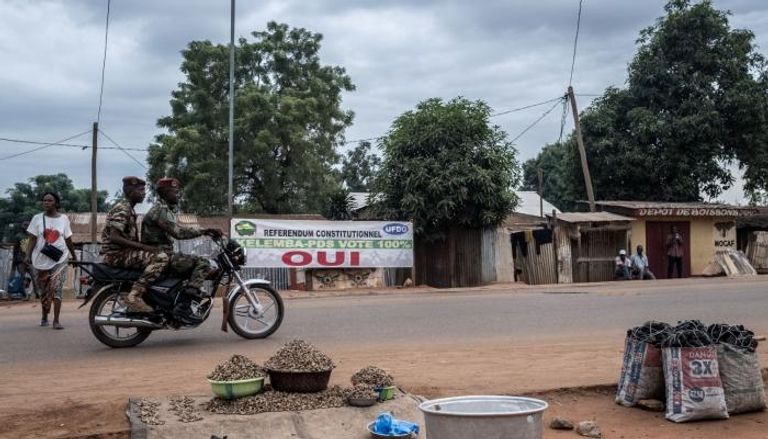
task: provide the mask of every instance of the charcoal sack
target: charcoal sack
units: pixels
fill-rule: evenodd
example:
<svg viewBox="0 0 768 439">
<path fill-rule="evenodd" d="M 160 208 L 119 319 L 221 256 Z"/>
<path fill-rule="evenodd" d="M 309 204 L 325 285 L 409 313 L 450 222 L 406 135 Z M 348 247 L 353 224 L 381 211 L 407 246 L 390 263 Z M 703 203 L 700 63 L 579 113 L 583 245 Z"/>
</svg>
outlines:
<svg viewBox="0 0 768 439">
<path fill-rule="evenodd" d="M 704 419 L 725 419 L 729 417 L 722 383 L 720 377 L 717 352 L 714 346 L 705 346 L 701 347 L 662 347 L 663 370 L 666 386 L 666 419 L 675 422 L 685 422 Z"/>
</svg>

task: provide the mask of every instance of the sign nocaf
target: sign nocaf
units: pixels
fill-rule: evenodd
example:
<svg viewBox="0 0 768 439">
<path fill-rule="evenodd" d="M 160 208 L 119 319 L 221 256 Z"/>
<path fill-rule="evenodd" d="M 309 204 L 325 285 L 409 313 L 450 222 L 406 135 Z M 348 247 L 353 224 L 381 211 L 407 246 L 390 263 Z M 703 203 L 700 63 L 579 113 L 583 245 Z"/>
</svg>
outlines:
<svg viewBox="0 0 768 439">
<path fill-rule="evenodd" d="M 412 224 L 408 222 L 321 221 L 272 220 L 240 219 L 232 219 L 233 238 L 248 250 L 247 266 L 260 267 L 300 267 L 304 268 L 353 267 L 411 267 L 413 263 L 413 239 Z"/>
</svg>

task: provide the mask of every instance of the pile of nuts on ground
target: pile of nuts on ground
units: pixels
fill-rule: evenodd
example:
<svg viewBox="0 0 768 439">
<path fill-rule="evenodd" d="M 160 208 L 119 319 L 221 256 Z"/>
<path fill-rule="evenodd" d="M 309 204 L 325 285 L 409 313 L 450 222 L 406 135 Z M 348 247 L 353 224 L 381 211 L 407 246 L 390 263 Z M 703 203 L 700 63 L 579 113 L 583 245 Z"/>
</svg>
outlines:
<svg viewBox="0 0 768 439">
<path fill-rule="evenodd" d="M 137 401 L 136 405 L 138 409 L 138 416 L 144 424 L 153 425 L 162 425 L 166 423 L 159 419 L 159 409 L 161 404 L 158 400 L 150 399 L 141 399 Z"/>
<path fill-rule="evenodd" d="M 175 414 L 180 422 L 187 423 L 199 421 L 203 419 L 203 418 L 195 407 L 195 402 L 192 398 L 185 396 L 170 398 L 170 403 L 171 407 L 170 411 Z"/>
<path fill-rule="evenodd" d="M 344 407 L 349 399 L 377 399 L 379 395 L 375 388 L 392 386 L 394 382 L 393 377 L 385 371 L 375 366 L 368 366 L 354 374 L 351 379 L 354 387 L 350 388 L 332 387 L 324 391 L 315 393 L 295 393 L 275 391 L 269 385 L 265 386 L 264 392 L 256 395 L 230 400 L 215 397 L 201 406 L 207 411 L 219 414 L 240 414 L 247 415 L 267 412 L 296 411 Z M 262 367 L 242 355 L 233 355 L 228 361 L 217 366 L 207 378 L 219 381 L 237 380 L 265 376 L 265 371 L 294 372 L 323 372 L 333 369 L 335 365 L 332 359 L 311 344 L 303 340 L 292 340 L 279 349 Z M 190 400 L 178 400 L 173 407 L 182 422 L 193 422 L 199 414 L 193 412 L 194 406 Z"/>
<path fill-rule="evenodd" d="M 269 412 L 315 410 L 325 408 L 338 408 L 346 405 L 346 393 L 340 386 L 334 386 L 324 391 L 316 393 L 289 393 L 269 390 L 257 395 L 231 400 L 225 400 L 217 398 L 213 398 L 205 405 L 205 409 L 211 412 L 221 414 L 237 414 L 246 415 Z"/>
<path fill-rule="evenodd" d="M 215 381 L 233 381 L 263 377 L 267 376 L 263 368 L 246 357 L 241 355 L 235 354 L 227 361 L 216 366 L 213 372 L 208 375 L 208 378 Z"/>
<path fill-rule="evenodd" d="M 368 366 L 354 373 L 351 379 L 353 385 L 364 384 L 378 388 L 389 387 L 394 385 L 394 378 L 388 373 L 382 369 L 375 366 Z"/>
<path fill-rule="evenodd" d="M 336 366 L 331 359 L 311 344 L 302 340 L 297 339 L 287 343 L 274 355 L 265 363 L 264 367 L 268 370 L 287 372 L 322 372 L 332 369 Z"/>
</svg>

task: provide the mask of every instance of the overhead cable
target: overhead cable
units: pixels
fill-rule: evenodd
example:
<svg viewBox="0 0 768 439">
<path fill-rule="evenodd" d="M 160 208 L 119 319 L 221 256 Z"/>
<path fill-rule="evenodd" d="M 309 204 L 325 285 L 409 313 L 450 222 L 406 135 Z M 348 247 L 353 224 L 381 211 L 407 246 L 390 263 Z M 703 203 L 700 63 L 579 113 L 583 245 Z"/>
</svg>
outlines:
<svg viewBox="0 0 768 439">
<path fill-rule="evenodd" d="M 97 117 L 97 123 L 100 122 L 100 117 L 102 109 L 103 97 L 104 86 L 105 78 L 105 71 L 107 55 L 108 39 L 109 27 L 109 23 L 111 4 L 111 0 L 108 0 L 107 5 L 107 9 L 105 29 L 104 42 L 104 47 L 102 67 L 101 74 L 101 80 L 99 96 L 99 103 Z"/>
<path fill-rule="evenodd" d="M 573 85 L 572 84 L 574 74 L 576 57 L 578 41 L 580 29 L 580 23 L 581 19 L 582 11 L 583 0 L 579 0 L 579 6 L 578 10 L 576 31 L 574 40 L 572 58 L 572 63 L 570 71 L 569 86 Z"/>
<path fill-rule="evenodd" d="M 16 143 L 39 145 L 51 145 L 75 148 L 82 149 L 84 150 L 92 147 L 92 145 L 67 143 L 53 142 L 55 143 L 47 142 L 34 141 L 22 139 L 0 137 L 0 141 Z M 121 149 L 128 151 L 132 151 L 145 152 L 149 150 L 147 148 L 129 147 L 125 147 Z M 100 146 L 98 150 L 117 150 L 121 148 L 106 146 Z"/>
<path fill-rule="evenodd" d="M 145 169 L 147 169 L 145 165 L 137 159 L 124 148 L 121 146 L 109 136 L 100 128 L 99 129 L 99 133 L 101 134 L 114 145 L 126 155 L 140 166 Z"/>
<path fill-rule="evenodd" d="M 48 148 L 52 146 L 63 144 L 63 142 L 66 142 L 92 132 L 90 129 L 82 132 L 78 134 L 68 137 L 56 142 L 47 143 L 42 146 L 33 149 L 18 153 L 6 156 L 0 158 L 0 161 L 11 159 L 17 157 L 28 154 Z"/>
<path fill-rule="evenodd" d="M 513 144 L 526 133 L 536 125 L 555 109 L 560 103 L 560 100 L 565 99 L 561 97 L 562 98 L 558 98 L 558 102 L 555 102 L 553 106 L 552 106 L 537 119 L 511 140 L 512 145 Z"/>
</svg>

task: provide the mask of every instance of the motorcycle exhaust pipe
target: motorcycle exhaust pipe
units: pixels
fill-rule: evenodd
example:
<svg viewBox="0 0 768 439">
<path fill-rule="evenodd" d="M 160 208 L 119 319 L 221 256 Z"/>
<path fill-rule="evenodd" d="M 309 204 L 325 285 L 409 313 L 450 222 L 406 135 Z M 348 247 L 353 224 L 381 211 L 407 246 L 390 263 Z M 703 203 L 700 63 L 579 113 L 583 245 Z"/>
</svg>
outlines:
<svg viewBox="0 0 768 439">
<path fill-rule="evenodd" d="M 134 327 L 154 329 L 163 329 L 162 325 L 147 320 L 124 317 L 112 316 L 95 316 L 94 320 L 94 324 L 98 326 Z"/>
</svg>

